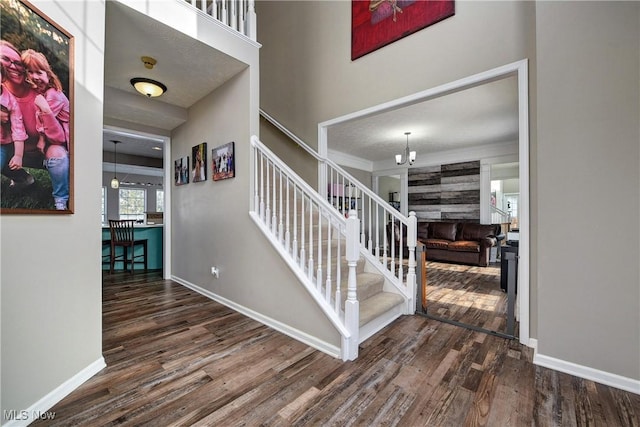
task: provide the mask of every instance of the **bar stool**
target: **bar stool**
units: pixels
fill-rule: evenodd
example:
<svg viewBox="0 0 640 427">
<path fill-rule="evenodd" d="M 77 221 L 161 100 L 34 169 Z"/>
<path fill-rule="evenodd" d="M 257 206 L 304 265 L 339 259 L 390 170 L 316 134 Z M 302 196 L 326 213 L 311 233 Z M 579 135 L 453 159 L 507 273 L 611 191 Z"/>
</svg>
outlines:
<svg viewBox="0 0 640 427">
<path fill-rule="evenodd" d="M 146 272 L 148 267 L 147 260 L 147 239 L 136 240 L 134 237 L 134 220 L 109 220 L 110 233 L 111 237 L 110 244 L 110 275 L 114 270 L 115 261 L 122 261 L 126 272 L 128 264 L 131 264 L 131 274 L 133 274 L 135 264 L 143 264 Z M 143 255 L 135 255 L 135 247 L 141 245 L 143 249 Z M 121 255 L 116 255 L 116 247 L 122 247 L 123 251 Z M 129 260 L 128 251 L 131 248 L 131 257 Z"/>
<path fill-rule="evenodd" d="M 110 266 L 110 257 L 111 259 L 110 248 L 111 240 L 109 239 L 103 239 L 102 242 L 102 250 L 104 251 L 105 248 L 109 249 L 109 251 L 107 254 L 103 254 L 102 257 L 102 264 L 103 266 L 108 265 Z"/>
</svg>

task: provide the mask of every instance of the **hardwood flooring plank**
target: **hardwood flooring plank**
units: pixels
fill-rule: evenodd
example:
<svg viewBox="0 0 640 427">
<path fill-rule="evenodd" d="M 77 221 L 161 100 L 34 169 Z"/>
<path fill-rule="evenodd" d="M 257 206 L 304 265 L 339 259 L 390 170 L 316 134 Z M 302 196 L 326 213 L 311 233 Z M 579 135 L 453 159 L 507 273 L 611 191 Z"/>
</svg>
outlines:
<svg viewBox="0 0 640 427">
<path fill-rule="evenodd" d="M 640 427 L 640 396 L 533 365 L 533 351 L 519 343 L 418 316 L 403 316 L 359 346 L 359 359 L 346 363 L 317 351 L 174 282 L 161 279 L 159 274 L 105 274 L 103 290 L 103 354 L 108 366 L 53 407 L 54 420 L 35 420 L 33 426 L 309 426 L 575 426 Z M 487 314 L 492 297 L 478 302 L 464 293 L 461 305 L 451 310 L 490 326 L 504 327 L 503 319 Z M 484 295 L 493 297 L 493 290 Z"/>
</svg>

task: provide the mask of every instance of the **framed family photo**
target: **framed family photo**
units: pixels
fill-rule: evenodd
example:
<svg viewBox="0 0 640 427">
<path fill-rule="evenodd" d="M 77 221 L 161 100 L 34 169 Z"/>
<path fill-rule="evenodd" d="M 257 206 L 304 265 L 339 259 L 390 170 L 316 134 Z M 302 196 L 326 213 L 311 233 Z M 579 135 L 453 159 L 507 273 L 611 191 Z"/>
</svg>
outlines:
<svg viewBox="0 0 640 427">
<path fill-rule="evenodd" d="M 212 158 L 213 180 L 216 181 L 235 177 L 234 142 L 230 142 L 212 150 Z"/>
<path fill-rule="evenodd" d="M 207 156 L 206 152 L 207 148 L 207 142 L 202 143 L 192 147 L 192 182 L 199 182 L 206 181 L 207 177 L 207 164 L 206 162 Z"/>
<path fill-rule="evenodd" d="M 176 186 L 184 185 L 189 183 L 189 157 L 185 156 L 174 161 L 174 182 Z"/>
<path fill-rule="evenodd" d="M 73 153 L 74 63 L 74 38 L 56 23 L 25 0 L 0 0 L 0 63 L 2 74 L 2 92 L 0 96 L 1 141 L 0 150 L 0 213 L 35 214 L 73 213 L 74 205 L 73 177 L 74 164 Z"/>
</svg>

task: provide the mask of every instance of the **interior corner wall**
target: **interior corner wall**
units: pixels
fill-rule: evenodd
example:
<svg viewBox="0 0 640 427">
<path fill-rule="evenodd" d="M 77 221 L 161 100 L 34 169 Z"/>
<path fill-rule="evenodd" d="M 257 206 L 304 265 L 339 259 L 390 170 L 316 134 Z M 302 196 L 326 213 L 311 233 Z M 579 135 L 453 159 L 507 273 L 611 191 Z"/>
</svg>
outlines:
<svg viewBox="0 0 640 427">
<path fill-rule="evenodd" d="M 189 121 L 173 131 L 171 143 L 171 159 L 191 156 L 191 147 L 203 142 L 207 142 L 208 170 L 207 181 L 171 187 L 172 260 L 171 267 L 172 276 L 235 304 L 248 312 L 252 312 L 336 346 L 340 346 L 340 336 L 290 270 L 250 217 L 250 125 L 249 93 L 251 66 L 197 103 L 189 111 Z M 211 177 L 211 149 L 231 141 L 235 142 L 236 177 L 214 182 Z M 215 278 L 210 272 L 213 265 L 219 269 L 219 278 Z"/>
<path fill-rule="evenodd" d="M 640 377 L 640 233 L 639 227 L 640 133 L 638 122 L 640 115 L 640 3 L 636 2 L 536 2 L 537 48 L 537 148 L 539 261 L 538 266 L 538 354 L 588 367 L 638 381 Z M 604 237 L 599 246 L 593 237 Z"/>
<path fill-rule="evenodd" d="M 102 359 L 101 272 L 101 230 L 99 224 L 102 148 L 102 121 L 104 26 L 104 2 L 58 2 L 31 0 L 32 4 L 71 34 L 75 41 L 73 116 L 73 171 L 74 213 L 62 215 L 2 215 L 0 220 L 1 240 L 1 388 L 3 423 L 8 412 L 26 410 L 46 397 L 62 384 Z"/>
</svg>

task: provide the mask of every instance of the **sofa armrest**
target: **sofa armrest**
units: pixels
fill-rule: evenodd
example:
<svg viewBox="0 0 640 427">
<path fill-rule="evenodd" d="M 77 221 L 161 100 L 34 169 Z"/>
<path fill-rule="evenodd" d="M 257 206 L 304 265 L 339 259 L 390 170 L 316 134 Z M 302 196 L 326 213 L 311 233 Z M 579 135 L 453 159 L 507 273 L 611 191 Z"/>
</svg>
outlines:
<svg viewBox="0 0 640 427">
<path fill-rule="evenodd" d="M 481 239 L 479 241 L 481 248 L 489 248 L 497 245 L 498 241 L 497 237 L 492 236 L 488 236 Z"/>
</svg>

